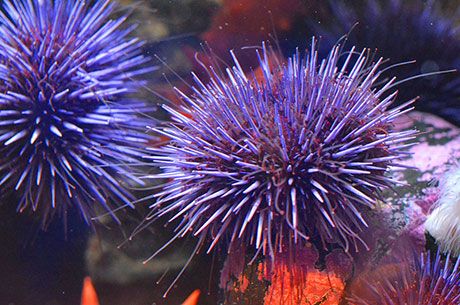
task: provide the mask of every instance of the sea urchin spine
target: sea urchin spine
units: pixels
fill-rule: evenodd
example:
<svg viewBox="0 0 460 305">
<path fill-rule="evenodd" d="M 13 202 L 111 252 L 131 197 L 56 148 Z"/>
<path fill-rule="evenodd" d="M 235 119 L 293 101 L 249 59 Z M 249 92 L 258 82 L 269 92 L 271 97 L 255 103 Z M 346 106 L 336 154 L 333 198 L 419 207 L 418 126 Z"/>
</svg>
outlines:
<svg viewBox="0 0 460 305">
<path fill-rule="evenodd" d="M 456 260 L 452 260 L 449 254 L 444 260 L 439 251 L 435 256 L 431 257 L 430 254 L 420 254 L 419 258 L 415 255 L 413 261 L 407 260 L 399 264 L 389 264 L 388 266 L 378 269 L 371 274 L 366 274 L 365 283 L 358 284 L 360 293 L 353 293 L 349 298 L 350 304 L 361 305 L 454 305 L 460 304 L 460 257 Z"/>
</svg>

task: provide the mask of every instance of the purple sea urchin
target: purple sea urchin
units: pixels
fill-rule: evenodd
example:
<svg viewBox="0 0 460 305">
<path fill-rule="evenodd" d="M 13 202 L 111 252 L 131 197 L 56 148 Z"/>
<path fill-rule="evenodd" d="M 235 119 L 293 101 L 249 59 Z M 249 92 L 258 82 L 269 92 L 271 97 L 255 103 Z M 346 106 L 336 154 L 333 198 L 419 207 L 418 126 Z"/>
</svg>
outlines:
<svg viewBox="0 0 460 305">
<path fill-rule="evenodd" d="M 87 2 L 78 0 L 56 1 L 23 0 L 3 3 L 3 9 L 0 13 L 0 119 L 0 184 L 3 191 L 13 188 L 20 197 L 18 210 L 40 210 L 43 226 L 54 213 L 65 214 L 68 208 L 76 206 L 87 223 L 99 205 L 113 215 L 111 199 L 127 204 L 132 200 L 130 193 L 119 180 L 122 174 L 125 178 L 138 180 L 126 167 L 126 163 L 135 162 L 140 157 L 139 146 L 145 144 L 149 138 L 142 132 L 146 122 L 137 116 L 137 112 L 147 108 L 143 103 L 127 98 L 125 94 L 133 91 L 141 85 L 134 77 L 151 69 L 141 67 L 147 60 L 140 52 L 141 42 L 135 38 L 127 38 L 133 27 L 122 28 L 126 16 L 117 19 L 109 20 L 115 4 L 108 1 Z"/>
<path fill-rule="evenodd" d="M 433 259 L 429 255 L 421 254 L 419 258 L 415 255 L 415 260 L 378 269 L 371 274 L 366 274 L 365 284 L 360 283 L 357 291 L 349 298 L 350 304 L 359 305 L 456 305 L 460 304 L 460 258 L 452 261 L 448 255 L 444 262 L 439 251 Z"/>
<path fill-rule="evenodd" d="M 377 55 L 389 59 L 388 65 L 399 64 L 403 62 L 416 61 L 407 64 L 392 68 L 384 76 L 397 76 L 398 80 L 402 80 L 421 75 L 428 74 L 430 75 L 398 85 L 400 92 L 397 99 L 401 102 L 416 96 L 422 97 L 416 104 L 417 109 L 438 114 L 452 122 L 460 124 L 460 72 L 442 73 L 438 72 L 455 69 L 460 70 L 460 41 L 458 20 L 460 19 L 460 11 L 456 10 L 447 11 L 442 8 L 442 1 L 396 0 L 389 1 L 381 0 L 347 2 L 341 1 L 330 1 L 327 19 L 322 21 L 320 27 L 314 26 L 322 35 L 322 45 L 333 45 L 340 37 L 349 32 L 347 39 L 349 44 L 360 48 L 365 47 L 376 49 Z"/>
<path fill-rule="evenodd" d="M 262 79 L 244 73 L 234 54 L 235 66 L 227 69 L 225 77 L 209 67 L 210 82 L 205 84 L 195 76 L 197 86 L 190 96 L 178 91 L 187 105 L 177 111 L 168 106 L 163 106 L 171 115 L 174 122 L 153 130 L 172 139 L 169 144 L 153 150 L 152 160 L 165 171 L 150 178 L 168 178 L 161 191 L 153 196 L 158 198 L 148 219 L 155 219 L 168 214 L 173 215 L 171 221 L 179 219 L 175 239 L 191 234 L 200 237 L 199 245 L 210 239 L 209 252 L 220 241 L 226 241 L 229 251 L 240 251 L 239 244 L 252 245 L 255 249 L 273 257 L 294 243 L 300 244 L 311 238 L 318 245 L 337 242 L 348 248 L 361 242 L 360 232 L 366 225 L 366 214 L 376 203 L 380 189 L 393 185 L 394 181 L 384 175 L 388 167 L 404 156 L 402 149 L 406 140 L 412 138 L 416 131 L 392 132 L 391 125 L 393 120 L 406 111 L 407 104 L 387 111 L 397 93 L 381 98 L 392 81 L 379 90 L 372 89 L 379 76 L 378 69 L 381 61 L 372 64 L 366 62 L 366 49 L 357 55 L 352 48 L 343 66 L 338 67 L 337 62 L 342 54 L 339 46 L 334 47 L 326 59 L 319 63 L 314 45 L 308 58 L 302 59 L 298 52 L 284 64 L 270 61 L 267 48 L 263 46 L 263 56 L 259 56 Z M 352 66 L 347 65 L 354 58 L 356 63 Z"/>
</svg>

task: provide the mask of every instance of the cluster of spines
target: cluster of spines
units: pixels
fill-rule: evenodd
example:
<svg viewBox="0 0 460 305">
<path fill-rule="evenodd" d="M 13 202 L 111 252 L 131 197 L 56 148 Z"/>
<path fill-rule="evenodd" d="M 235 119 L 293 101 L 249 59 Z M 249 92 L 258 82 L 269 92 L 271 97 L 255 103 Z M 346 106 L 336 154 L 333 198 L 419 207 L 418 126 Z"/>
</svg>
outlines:
<svg viewBox="0 0 460 305">
<path fill-rule="evenodd" d="M 452 259 L 449 254 L 444 259 L 438 251 L 435 255 L 425 254 L 415 255 L 413 260 L 406 258 L 401 258 L 401 263 L 397 265 L 393 272 L 386 272 L 383 270 L 368 278 L 364 286 L 359 288 L 361 292 L 353 295 L 348 298 L 350 304 L 363 305 L 399 305 L 403 304 L 432 305 L 460 304 L 460 258 Z"/>
<path fill-rule="evenodd" d="M 2 158 L 0 165 L 0 184 L 3 191 L 14 189 L 20 196 L 18 210 L 32 209 L 42 215 L 42 222 L 45 226 L 54 213 L 65 215 L 68 208 L 74 207 L 80 210 L 82 216 L 88 223 L 99 211 L 99 207 L 116 217 L 112 211 L 121 201 L 123 205 L 130 205 L 133 198 L 122 180 L 141 182 L 127 165 L 138 162 L 142 155 L 140 151 L 150 137 L 143 131 L 148 122 L 137 114 L 151 109 L 143 103 L 127 97 L 128 93 L 136 92 L 144 83 L 134 78 L 151 70 L 151 67 L 144 67 L 149 60 L 141 54 L 142 41 L 128 37 L 133 27 L 123 27 L 126 16 L 110 19 L 116 3 L 107 0 L 88 3 L 80 0 L 32 1 L 17 1 L 3 1 L 4 10 L 0 12 L 0 142 Z"/>
<path fill-rule="evenodd" d="M 340 46 L 335 46 L 326 59 L 319 62 L 314 44 L 307 59 L 302 59 L 299 51 L 283 65 L 273 67 L 267 48 L 263 45 L 263 55 L 259 57 L 262 80 L 246 75 L 233 52 L 235 67 L 227 68 L 224 76 L 209 66 L 210 81 L 206 84 L 194 75 L 196 85 L 191 96 L 178 91 L 187 105 L 179 110 L 164 106 L 175 122 L 162 127 L 154 128 L 154 131 L 171 139 L 170 144 L 152 150 L 152 161 L 162 169 L 163 173 L 149 177 L 170 179 L 154 197 L 159 198 L 152 205 L 153 210 L 147 220 L 155 220 L 166 215 L 173 215 L 169 221 L 178 220 L 175 239 L 191 234 L 199 237 L 200 243 L 210 239 L 209 253 L 221 240 L 230 252 L 233 245 L 252 244 L 256 251 L 273 257 L 289 243 L 300 244 L 313 237 L 321 247 L 329 243 L 338 243 L 348 250 L 350 245 L 366 244 L 360 235 L 366 225 L 366 213 L 375 206 L 381 188 L 391 187 L 396 182 L 385 175 L 388 168 L 406 156 L 403 151 L 416 132 L 412 130 L 395 132 L 390 129 L 394 119 L 412 109 L 407 107 L 412 101 L 391 110 L 387 109 L 394 100 L 395 93 L 387 94 L 391 80 L 379 90 L 374 89 L 380 63 L 367 63 L 366 49 L 357 55 L 354 49 L 350 50 L 342 67 L 337 64 L 342 55 Z"/>
</svg>

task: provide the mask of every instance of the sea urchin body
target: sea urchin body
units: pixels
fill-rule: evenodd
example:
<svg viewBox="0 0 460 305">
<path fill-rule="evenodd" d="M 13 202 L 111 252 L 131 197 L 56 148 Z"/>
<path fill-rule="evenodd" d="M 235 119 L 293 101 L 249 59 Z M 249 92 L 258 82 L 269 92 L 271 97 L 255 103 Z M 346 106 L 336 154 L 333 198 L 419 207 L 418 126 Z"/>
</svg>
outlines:
<svg viewBox="0 0 460 305">
<path fill-rule="evenodd" d="M 126 17 L 109 20 L 115 4 L 108 1 L 87 2 L 78 0 L 56 1 L 3 1 L 3 9 L 0 13 L 0 120 L 0 184 L 3 191 L 14 188 L 20 196 L 18 211 L 30 209 L 40 211 L 44 226 L 53 214 L 64 214 L 70 206 L 78 208 L 86 222 L 95 214 L 98 206 L 108 211 L 112 210 L 110 199 L 127 204 L 132 200 L 130 193 L 119 180 L 121 174 L 129 179 L 136 179 L 126 168 L 125 164 L 138 160 L 140 154 L 136 147 L 145 144 L 148 139 L 142 131 L 145 123 L 135 114 L 146 106 L 142 103 L 125 97 L 126 93 L 134 91 L 141 83 L 132 78 L 147 71 L 141 67 L 148 60 L 140 54 L 141 43 L 137 38 L 127 38 L 133 27 L 121 28 Z"/>
<path fill-rule="evenodd" d="M 272 257 L 294 243 L 302 243 L 311 238 L 318 247 L 328 243 L 339 243 L 347 249 L 351 245 L 364 244 L 359 233 L 367 226 L 366 213 L 375 206 L 379 190 L 393 184 L 393 180 L 384 175 L 388 167 L 404 156 L 402 149 L 405 141 L 415 135 L 413 130 L 398 132 L 391 131 L 392 121 L 407 110 L 404 105 L 387 111 L 396 94 L 384 95 L 389 83 L 380 90 L 374 90 L 373 86 L 378 76 L 379 63 L 366 64 L 366 49 L 358 55 L 351 49 L 345 64 L 338 68 L 337 63 L 341 53 L 339 45 L 333 48 L 326 60 L 318 61 L 314 45 L 308 58 L 302 59 L 298 52 L 284 64 L 269 62 L 268 49 L 264 46 L 260 61 L 263 77 L 245 74 L 234 55 L 235 67 L 227 69 L 225 77 L 209 67 L 210 81 L 207 85 L 195 77 L 197 85 L 192 95 L 188 96 L 179 91 L 186 104 L 179 112 L 165 105 L 175 122 L 153 130 L 172 139 L 169 144 L 153 150 L 152 160 L 164 170 L 153 178 L 170 178 L 155 196 L 159 198 L 153 205 L 151 220 L 172 213 L 172 219 L 179 219 L 176 238 L 191 234 L 200 237 L 200 241 L 210 240 L 209 251 L 220 241 L 228 244 L 227 249 L 243 244 Z M 355 64 L 349 68 L 348 63 L 356 56 Z"/>
</svg>

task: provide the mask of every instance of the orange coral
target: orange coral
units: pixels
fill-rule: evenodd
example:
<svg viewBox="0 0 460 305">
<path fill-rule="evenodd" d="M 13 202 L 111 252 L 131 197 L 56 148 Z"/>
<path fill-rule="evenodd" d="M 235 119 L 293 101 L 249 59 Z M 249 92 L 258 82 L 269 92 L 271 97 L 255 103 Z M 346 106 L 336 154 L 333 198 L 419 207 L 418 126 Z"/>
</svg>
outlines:
<svg viewBox="0 0 460 305">
<path fill-rule="evenodd" d="M 199 297 L 201 293 L 200 290 L 196 289 L 198 290 L 193 291 L 189 297 L 181 304 L 183 305 L 198 305 L 198 303 Z"/>
<path fill-rule="evenodd" d="M 274 273 L 271 278 L 271 284 L 264 300 L 264 305 L 275 305 L 279 304 L 288 305 L 309 305 L 313 304 L 332 305 L 338 305 L 342 296 L 345 286 L 343 280 L 334 274 L 316 270 L 311 270 L 305 271 L 302 266 L 291 264 L 282 263 L 275 265 Z"/>
<path fill-rule="evenodd" d="M 231 259 L 226 261 L 225 273 L 221 281 L 228 290 L 226 294 L 227 304 L 252 304 L 251 300 L 263 298 L 264 305 L 339 305 L 344 296 L 345 284 L 352 272 L 351 260 L 341 251 L 333 251 L 326 256 L 324 270 L 318 270 L 316 265 L 320 258 L 318 252 L 308 244 L 285 251 L 278 252 L 273 260 L 267 257 L 262 261 L 256 264 L 245 264 L 244 271 L 237 267 L 230 270 L 227 265 L 239 264 L 244 256 L 238 255 Z"/>
<path fill-rule="evenodd" d="M 92 283 L 92 281 L 90 277 L 85 277 L 83 284 L 82 294 L 81 301 L 81 305 L 99 305 L 99 302 L 97 294 L 95 289 Z"/>
</svg>

